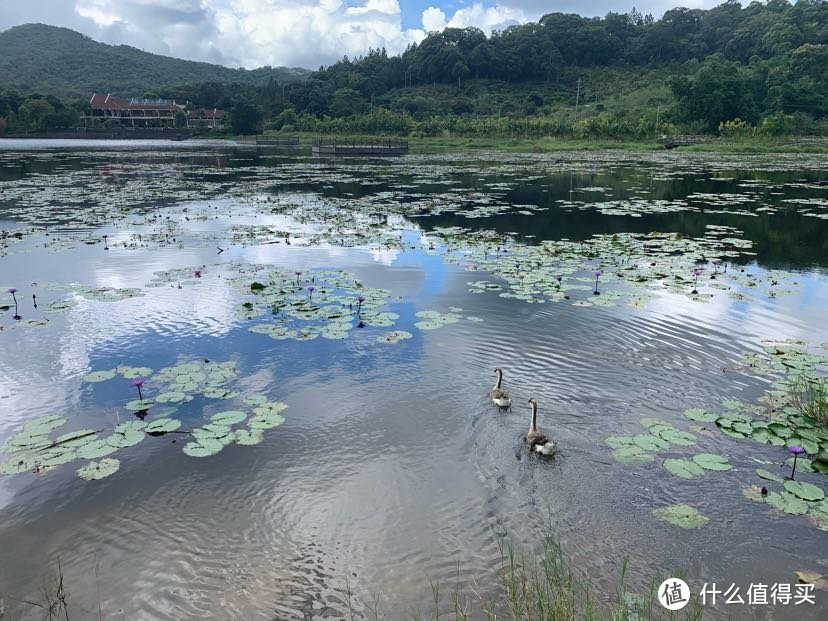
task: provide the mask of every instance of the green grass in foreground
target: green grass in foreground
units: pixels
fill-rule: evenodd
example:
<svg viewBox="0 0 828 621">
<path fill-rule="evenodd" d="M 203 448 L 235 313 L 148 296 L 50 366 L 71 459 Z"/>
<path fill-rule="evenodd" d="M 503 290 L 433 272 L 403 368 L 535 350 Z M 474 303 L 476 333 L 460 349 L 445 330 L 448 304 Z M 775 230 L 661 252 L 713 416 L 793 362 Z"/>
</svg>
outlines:
<svg viewBox="0 0 828 621">
<path fill-rule="evenodd" d="M 553 537 L 546 537 L 541 553 L 531 554 L 519 551 L 511 544 L 501 548 L 500 584 L 491 592 L 483 593 L 472 589 L 470 595 L 453 589 L 444 598 L 439 585 L 431 583 L 433 612 L 426 616 L 418 611 L 411 614 L 413 621 L 467 621 L 471 619 L 522 621 L 654 621 L 663 619 L 674 621 L 700 621 L 703 616 L 703 609 L 695 593 L 691 597 L 691 602 L 681 611 L 671 612 L 658 605 L 656 591 L 663 578 L 652 581 L 645 595 L 626 590 L 624 582 L 627 566 L 623 565 L 617 592 L 614 597 L 604 598 L 589 580 L 577 577 L 559 543 Z M 400 619 L 399 613 L 381 612 L 379 596 L 364 607 L 366 612 L 356 613 L 353 608 L 350 587 L 347 588 L 349 621 L 366 618 L 374 621 Z"/>
<path fill-rule="evenodd" d="M 658 605 L 656 590 L 663 578 L 654 579 L 645 595 L 626 590 L 624 582 L 627 566 L 623 564 L 616 595 L 604 598 L 589 580 L 577 576 L 558 542 L 553 537 L 546 537 L 540 553 L 524 553 L 509 543 L 501 546 L 500 582 L 491 592 L 483 593 L 473 589 L 468 594 L 456 589 L 444 596 L 439 584 L 431 583 L 433 599 L 429 607 L 434 610 L 426 616 L 417 611 L 401 616 L 401 611 L 383 611 L 379 594 L 370 603 L 356 602 L 348 582 L 344 593 L 348 620 L 393 620 L 408 618 L 414 621 L 451 621 L 468 621 L 473 618 L 489 621 L 650 621 L 662 620 L 679 621 L 701 621 L 704 610 L 694 594 L 690 602 L 682 611 L 670 612 Z M 69 621 L 71 604 L 60 563 L 56 574 L 43 582 L 39 601 L 24 600 L 0 596 L 0 621 L 9 621 L 35 608 L 44 619 Z M 3 603 L 14 602 L 22 607 L 13 617 Z M 99 603 L 98 610 L 91 613 L 95 618 L 104 619 Z"/>
</svg>

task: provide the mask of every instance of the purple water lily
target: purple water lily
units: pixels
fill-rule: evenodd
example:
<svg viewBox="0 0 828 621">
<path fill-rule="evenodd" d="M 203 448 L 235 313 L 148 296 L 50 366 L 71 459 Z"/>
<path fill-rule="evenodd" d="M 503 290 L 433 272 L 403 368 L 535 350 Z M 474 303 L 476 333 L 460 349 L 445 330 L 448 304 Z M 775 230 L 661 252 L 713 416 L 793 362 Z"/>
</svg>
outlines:
<svg viewBox="0 0 828 621">
<path fill-rule="evenodd" d="M 702 268 L 696 268 L 693 270 L 694 280 L 694 287 L 691 293 L 695 295 L 698 294 L 697 287 L 697 285 L 698 277 L 702 274 L 703 270 Z"/>
<path fill-rule="evenodd" d="M 132 386 L 137 388 L 138 390 L 139 396 L 139 400 L 143 401 L 142 393 L 141 391 L 141 387 L 145 384 L 145 380 L 141 378 L 137 378 L 131 382 Z"/>
<path fill-rule="evenodd" d="M 16 295 L 17 289 L 15 288 L 9 288 L 8 291 L 13 297 L 15 308 L 15 313 L 13 318 L 20 321 L 21 317 L 18 313 L 18 303 L 16 299 Z"/>
<path fill-rule="evenodd" d="M 309 300 L 312 296 L 312 294 L 315 289 L 315 287 L 313 286 L 308 286 L 307 289 L 309 293 Z"/>
<path fill-rule="evenodd" d="M 299 279 L 302 273 L 301 271 L 295 271 L 297 285 L 299 285 L 300 281 Z"/>
<path fill-rule="evenodd" d="M 794 455 L 794 460 L 791 474 L 789 479 L 793 480 L 795 474 L 797 459 L 798 455 L 806 453 L 806 450 L 801 446 L 798 445 L 788 446 L 788 452 Z"/>
<path fill-rule="evenodd" d="M 364 296 L 360 295 L 358 296 L 357 296 L 356 300 L 358 304 L 357 314 L 359 315 L 361 311 L 361 307 L 362 303 L 367 299 Z"/>
<path fill-rule="evenodd" d="M 715 278 L 715 275 L 718 271 L 718 269 L 722 261 L 720 258 L 713 258 L 710 260 L 714 267 L 714 274 L 711 275 L 711 278 Z"/>
<path fill-rule="evenodd" d="M 602 274 L 602 270 L 599 269 L 592 272 L 595 277 L 595 285 L 593 293 L 595 295 L 599 295 L 600 293 L 598 289 L 598 283 L 599 279 Z"/>
</svg>

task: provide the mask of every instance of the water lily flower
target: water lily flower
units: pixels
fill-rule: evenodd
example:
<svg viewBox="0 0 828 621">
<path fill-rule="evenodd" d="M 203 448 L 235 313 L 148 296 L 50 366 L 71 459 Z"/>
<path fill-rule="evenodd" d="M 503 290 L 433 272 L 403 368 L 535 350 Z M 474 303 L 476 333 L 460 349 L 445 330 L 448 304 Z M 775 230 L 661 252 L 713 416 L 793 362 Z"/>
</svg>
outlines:
<svg viewBox="0 0 828 621">
<path fill-rule="evenodd" d="M 302 272 L 300 271 L 295 271 L 297 285 L 299 285 L 299 277 L 300 277 Z"/>
<path fill-rule="evenodd" d="M 139 400 L 143 401 L 143 399 L 141 391 L 141 387 L 145 384 L 145 380 L 141 378 L 137 378 L 131 382 L 132 386 L 137 388 L 138 390 L 139 396 Z"/>
<path fill-rule="evenodd" d="M 697 283 L 699 275 L 701 275 L 703 271 L 701 268 L 696 268 L 693 270 L 694 280 L 694 287 L 691 293 L 695 295 L 698 294 L 697 287 Z"/>
<path fill-rule="evenodd" d="M 595 295 L 599 295 L 598 287 L 598 283 L 599 277 L 603 274 L 602 270 L 598 269 L 598 270 L 593 271 L 593 273 L 595 277 L 595 286 L 593 294 Z"/>
<path fill-rule="evenodd" d="M 801 446 L 798 445 L 788 446 L 788 452 L 794 455 L 794 460 L 791 474 L 789 478 L 793 481 L 795 473 L 797 460 L 798 455 L 806 453 L 806 450 Z"/>
<path fill-rule="evenodd" d="M 17 292 L 17 288 L 9 288 L 8 291 L 13 297 L 14 302 L 15 306 L 15 313 L 13 319 L 18 320 L 22 319 L 22 318 L 18 313 L 18 303 L 16 299 L 15 293 Z"/>
<path fill-rule="evenodd" d="M 309 298 L 312 297 L 312 294 L 315 289 L 315 287 L 313 286 L 309 286 L 307 287 L 309 294 Z"/>
</svg>

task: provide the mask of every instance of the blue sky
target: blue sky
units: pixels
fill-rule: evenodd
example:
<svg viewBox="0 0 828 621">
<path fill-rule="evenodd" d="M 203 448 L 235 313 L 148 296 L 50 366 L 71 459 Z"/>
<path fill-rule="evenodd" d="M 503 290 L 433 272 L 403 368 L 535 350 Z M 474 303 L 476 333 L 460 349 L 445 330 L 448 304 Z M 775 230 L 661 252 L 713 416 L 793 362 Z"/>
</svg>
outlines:
<svg viewBox="0 0 828 621">
<path fill-rule="evenodd" d="M 21 23 L 36 22 L 68 27 L 110 44 L 127 44 L 150 52 L 232 66 L 252 68 L 264 65 L 301 66 L 311 68 L 333 63 L 344 55 L 358 56 L 373 48 L 385 47 L 390 53 L 399 53 L 412 43 L 421 41 L 429 31 L 447 27 L 479 27 L 487 33 L 518 23 L 535 21 L 544 14 L 556 11 L 577 13 L 588 16 L 603 15 L 610 11 L 626 13 L 634 6 L 643 13 L 651 13 L 657 17 L 676 5 L 710 9 L 718 0 L 264 0 L 0 0 L 0 31 Z"/>
</svg>

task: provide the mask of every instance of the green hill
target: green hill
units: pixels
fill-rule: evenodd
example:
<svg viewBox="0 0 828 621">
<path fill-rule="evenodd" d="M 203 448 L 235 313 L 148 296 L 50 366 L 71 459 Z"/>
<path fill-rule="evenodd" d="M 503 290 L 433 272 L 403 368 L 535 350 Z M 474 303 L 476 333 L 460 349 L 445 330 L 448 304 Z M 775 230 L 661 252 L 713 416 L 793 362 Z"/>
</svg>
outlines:
<svg viewBox="0 0 828 621">
<path fill-rule="evenodd" d="M 253 70 L 235 69 L 213 64 L 183 60 L 149 53 L 124 45 L 114 46 L 101 43 L 70 29 L 38 24 L 25 24 L 0 32 L 0 85 L 6 89 L 16 89 L 24 93 L 37 92 L 64 97 L 89 97 L 92 92 L 108 92 L 128 97 L 167 89 L 181 85 L 209 82 L 263 85 L 272 79 L 278 82 L 301 79 L 311 72 L 302 68 L 268 67 Z"/>
</svg>

